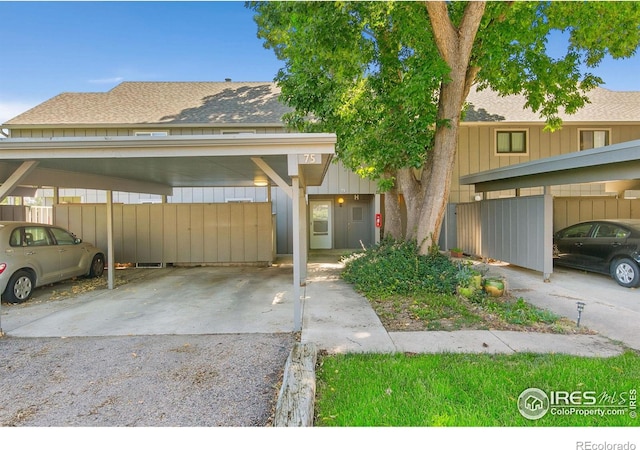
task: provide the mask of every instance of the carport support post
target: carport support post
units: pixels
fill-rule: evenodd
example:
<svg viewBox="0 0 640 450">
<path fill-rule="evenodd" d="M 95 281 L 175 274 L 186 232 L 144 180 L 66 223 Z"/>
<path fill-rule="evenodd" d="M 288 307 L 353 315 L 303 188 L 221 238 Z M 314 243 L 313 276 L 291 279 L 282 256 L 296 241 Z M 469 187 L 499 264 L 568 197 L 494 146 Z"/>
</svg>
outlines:
<svg viewBox="0 0 640 450">
<path fill-rule="evenodd" d="M 301 265 L 302 261 L 301 248 L 301 237 L 302 233 L 301 226 L 301 212 L 300 189 L 299 176 L 292 176 L 292 208 L 293 230 L 293 278 L 294 310 L 294 332 L 300 332 L 302 327 L 301 283 Z"/>
<path fill-rule="evenodd" d="M 544 186 L 544 216 L 543 221 L 544 225 L 543 236 L 543 272 L 544 282 L 550 282 L 550 278 L 553 271 L 553 197 L 551 193 L 551 186 Z"/>
<path fill-rule="evenodd" d="M 115 268 L 114 253 L 113 230 L 113 198 L 112 191 L 108 190 L 106 194 L 107 202 L 107 259 L 108 289 L 113 289 L 114 287 Z"/>
</svg>

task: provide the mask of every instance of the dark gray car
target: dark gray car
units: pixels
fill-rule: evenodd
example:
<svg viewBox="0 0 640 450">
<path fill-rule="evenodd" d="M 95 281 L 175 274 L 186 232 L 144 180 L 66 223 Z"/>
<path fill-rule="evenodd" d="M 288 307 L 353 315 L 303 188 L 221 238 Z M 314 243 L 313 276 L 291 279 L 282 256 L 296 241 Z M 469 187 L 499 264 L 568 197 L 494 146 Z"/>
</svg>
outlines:
<svg viewBox="0 0 640 450">
<path fill-rule="evenodd" d="M 23 222 L 0 222 L 0 291 L 4 300 L 14 303 L 28 301 L 35 287 L 83 275 L 98 277 L 103 275 L 105 264 L 104 252 L 89 243 L 85 243 L 68 231 L 58 227 L 43 224 Z"/>
<path fill-rule="evenodd" d="M 626 219 L 617 220 L 598 220 L 579 223 L 560 230 L 554 236 L 554 264 L 611 275 L 622 287 L 637 287 L 640 283 L 640 220 Z"/>
</svg>

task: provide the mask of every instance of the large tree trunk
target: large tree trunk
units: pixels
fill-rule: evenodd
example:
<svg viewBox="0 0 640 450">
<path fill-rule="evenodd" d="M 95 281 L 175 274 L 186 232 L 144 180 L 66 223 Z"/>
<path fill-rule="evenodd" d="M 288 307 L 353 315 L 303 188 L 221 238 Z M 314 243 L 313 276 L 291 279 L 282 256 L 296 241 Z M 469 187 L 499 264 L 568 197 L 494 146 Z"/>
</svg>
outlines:
<svg viewBox="0 0 640 450">
<path fill-rule="evenodd" d="M 389 237 L 398 240 L 404 240 L 404 234 L 402 226 L 401 213 L 401 208 L 400 206 L 398 189 L 394 186 L 392 189 L 385 193 L 384 202 L 384 236 L 385 238 Z"/>
<path fill-rule="evenodd" d="M 476 34 L 485 9 L 485 2 L 470 2 L 467 6 L 459 27 L 455 27 L 449 17 L 446 2 L 424 2 L 430 18 L 436 44 L 440 53 L 451 69 L 450 78 L 441 85 L 434 147 L 431 151 L 422 175 L 422 193 L 423 203 L 420 209 L 420 218 L 418 223 L 417 238 L 422 253 L 427 253 L 430 247 L 438 242 L 441 227 L 448 200 L 457 146 L 460 119 L 462 107 L 477 73 L 478 69 L 470 65 L 471 53 Z"/>
<path fill-rule="evenodd" d="M 455 162 L 459 124 L 459 118 L 451 117 L 448 126 L 439 128 L 436 132 L 434 145 L 424 169 L 423 177 L 422 195 L 423 203 L 419 211 L 420 216 L 417 237 L 422 253 L 427 253 L 430 247 L 438 242 L 441 227 L 449 196 L 452 173 Z M 444 84 L 441 90 L 440 110 L 443 115 L 452 111 L 456 103 L 456 99 L 451 97 L 450 92 L 454 88 Z"/>
<path fill-rule="evenodd" d="M 396 179 L 404 198 L 407 211 L 407 219 L 405 231 L 405 240 L 413 240 L 417 238 L 418 228 L 420 216 L 419 212 L 423 203 L 423 199 L 419 184 L 415 177 L 413 169 L 405 168 L 398 171 Z"/>
</svg>

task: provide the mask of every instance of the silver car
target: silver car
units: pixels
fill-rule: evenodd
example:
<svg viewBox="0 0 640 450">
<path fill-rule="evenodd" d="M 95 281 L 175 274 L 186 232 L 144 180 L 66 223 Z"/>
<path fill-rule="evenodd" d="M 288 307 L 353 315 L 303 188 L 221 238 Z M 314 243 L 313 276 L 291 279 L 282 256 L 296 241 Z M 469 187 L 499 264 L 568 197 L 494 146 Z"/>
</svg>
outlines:
<svg viewBox="0 0 640 450">
<path fill-rule="evenodd" d="M 103 252 L 89 243 L 85 243 L 68 231 L 59 227 L 37 223 L 0 221 L 0 291 L 4 300 L 13 303 L 20 303 L 28 300 L 36 287 L 79 276 L 99 277 L 103 275 L 105 264 L 105 257 Z"/>
</svg>

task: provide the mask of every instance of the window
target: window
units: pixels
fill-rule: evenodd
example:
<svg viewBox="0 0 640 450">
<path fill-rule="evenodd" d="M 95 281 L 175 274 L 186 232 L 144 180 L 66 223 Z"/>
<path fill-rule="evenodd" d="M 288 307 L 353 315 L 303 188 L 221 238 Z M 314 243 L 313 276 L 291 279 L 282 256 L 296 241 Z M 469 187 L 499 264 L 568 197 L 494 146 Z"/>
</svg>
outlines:
<svg viewBox="0 0 640 450">
<path fill-rule="evenodd" d="M 246 130 L 223 130 L 222 129 L 221 134 L 225 135 L 229 135 L 248 134 L 256 134 L 255 130 L 248 129 Z"/>
<path fill-rule="evenodd" d="M 562 232 L 558 234 L 558 238 L 581 238 L 588 237 L 591 231 L 592 225 L 591 223 L 581 223 L 566 229 Z"/>
<path fill-rule="evenodd" d="M 168 136 L 168 132 L 166 131 L 137 131 L 133 134 L 136 136 L 153 137 L 161 137 Z"/>
<path fill-rule="evenodd" d="M 45 227 L 35 226 L 28 226 L 30 227 L 19 228 L 13 231 L 10 240 L 10 246 L 41 246 L 54 245 Z"/>
<path fill-rule="evenodd" d="M 355 222 L 362 222 L 364 219 L 364 214 L 363 207 L 359 206 L 354 206 L 352 209 L 352 221 Z"/>
<path fill-rule="evenodd" d="M 617 225 L 601 224 L 596 232 L 595 237 L 598 238 L 609 238 L 624 239 L 628 237 L 631 232 Z"/>
<path fill-rule="evenodd" d="M 496 131 L 496 152 L 499 154 L 527 154 L 527 132 L 524 130 L 510 130 L 508 131 L 505 130 L 501 131 Z"/>
<path fill-rule="evenodd" d="M 66 231 L 59 228 L 50 228 L 51 231 L 58 245 L 72 245 L 76 243 L 75 237 Z"/>
<path fill-rule="evenodd" d="M 609 139 L 610 134 L 609 130 L 579 130 L 580 150 L 584 150 L 601 147 L 609 145 L 610 140 Z"/>
</svg>

